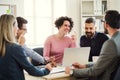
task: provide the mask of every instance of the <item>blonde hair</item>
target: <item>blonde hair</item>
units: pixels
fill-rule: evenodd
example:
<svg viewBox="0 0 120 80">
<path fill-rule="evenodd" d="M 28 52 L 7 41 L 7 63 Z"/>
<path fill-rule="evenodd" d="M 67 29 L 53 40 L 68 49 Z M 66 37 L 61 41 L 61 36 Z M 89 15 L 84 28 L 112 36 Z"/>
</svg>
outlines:
<svg viewBox="0 0 120 80">
<path fill-rule="evenodd" d="M 14 20 L 16 20 L 14 16 L 9 14 L 4 14 L 0 16 L 0 56 L 4 56 L 6 51 L 6 45 L 5 47 L 6 43 L 15 43 L 15 36 L 13 28 L 15 24 L 16 21 Z"/>
</svg>

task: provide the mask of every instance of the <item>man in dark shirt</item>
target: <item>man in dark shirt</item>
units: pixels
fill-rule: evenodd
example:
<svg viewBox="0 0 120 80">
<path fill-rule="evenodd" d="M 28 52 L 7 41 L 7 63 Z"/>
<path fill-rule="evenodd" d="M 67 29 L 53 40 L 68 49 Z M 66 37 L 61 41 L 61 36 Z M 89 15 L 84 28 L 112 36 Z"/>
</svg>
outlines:
<svg viewBox="0 0 120 80">
<path fill-rule="evenodd" d="M 80 41 L 80 47 L 91 47 L 90 53 L 89 56 L 89 60 L 87 61 L 93 61 L 92 58 L 92 56 L 99 56 L 101 48 L 103 44 L 108 38 L 104 33 L 96 32 L 95 28 L 96 30 L 95 24 L 95 20 L 92 18 L 88 18 L 87 20 L 86 18 L 85 25 L 85 35 L 81 36 Z"/>
</svg>

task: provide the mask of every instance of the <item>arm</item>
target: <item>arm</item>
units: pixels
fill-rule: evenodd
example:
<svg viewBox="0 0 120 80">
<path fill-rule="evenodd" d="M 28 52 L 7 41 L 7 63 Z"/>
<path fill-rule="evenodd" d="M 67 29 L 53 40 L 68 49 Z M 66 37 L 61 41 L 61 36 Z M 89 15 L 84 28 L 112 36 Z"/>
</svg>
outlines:
<svg viewBox="0 0 120 80">
<path fill-rule="evenodd" d="M 46 68 L 39 69 L 41 68 L 34 67 L 32 64 L 29 63 L 25 55 L 23 54 L 25 54 L 22 48 L 21 47 L 17 47 L 16 46 L 15 51 L 14 53 L 16 53 L 12 55 L 15 60 L 21 67 L 21 68 L 26 70 L 30 75 L 37 76 L 43 76 L 49 74 L 50 70 L 51 70 L 51 66 L 49 65 L 48 64 Z"/>
<path fill-rule="evenodd" d="M 23 47 L 28 57 L 29 57 L 35 60 L 40 63 L 44 63 L 45 62 L 43 57 L 33 50 L 29 48 L 25 45 L 21 46 Z"/>
<path fill-rule="evenodd" d="M 74 47 L 76 47 L 76 40 L 72 40 L 74 39 L 68 37 L 68 40 L 71 48 Z"/>
<path fill-rule="evenodd" d="M 116 47 L 114 43 L 115 42 L 113 42 L 109 40 L 110 41 L 105 42 L 105 44 L 104 44 L 102 49 L 101 52 L 101 53 L 98 60 L 93 66 L 89 68 L 79 69 L 74 69 L 73 71 L 73 75 L 76 77 L 83 77 L 94 76 L 98 76 L 99 75 L 107 69 L 108 69 L 109 66 L 115 66 L 110 64 L 115 63 L 115 60 L 114 59 L 116 58 L 117 54 L 114 53 L 117 53 Z M 104 63 L 104 65 L 100 65 L 103 64 Z"/>
<path fill-rule="evenodd" d="M 50 48 L 51 44 L 50 39 L 48 37 L 44 44 L 44 48 L 43 55 L 44 56 L 45 60 L 49 61 L 50 59 L 50 50 L 51 46 Z"/>
</svg>

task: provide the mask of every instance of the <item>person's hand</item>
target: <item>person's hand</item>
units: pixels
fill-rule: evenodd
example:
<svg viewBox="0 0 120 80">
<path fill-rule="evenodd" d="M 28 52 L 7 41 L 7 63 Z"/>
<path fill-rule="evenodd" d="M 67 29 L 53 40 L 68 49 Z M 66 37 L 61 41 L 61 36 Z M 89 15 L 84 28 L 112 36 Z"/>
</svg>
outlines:
<svg viewBox="0 0 120 80">
<path fill-rule="evenodd" d="M 79 62 L 76 62 L 71 65 L 75 68 L 85 68 L 87 66 L 77 63 Z"/>
<path fill-rule="evenodd" d="M 51 56 L 53 57 L 50 57 L 49 61 L 51 62 L 55 62 L 55 56 Z"/>
<path fill-rule="evenodd" d="M 26 40 L 25 39 L 24 34 L 25 36 L 25 33 L 27 32 L 23 31 L 22 32 L 18 39 L 18 43 L 21 45 L 24 45 Z"/>
<path fill-rule="evenodd" d="M 55 61 L 55 57 L 53 56 L 54 57 L 50 57 L 50 59 L 46 60 L 45 58 L 45 64 L 46 64 L 50 63 L 52 67 L 56 67 L 57 65 Z"/>
<path fill-rule="evenodd" d="M 76 33 L 74 30 L 74 34 L 71 35 L 72 42 L 76 42 L 77 38 Z"/>
<path fill-rule="evenodd" d="M 53 56 L 51 57 L 50 58 L 50 62 L 52 66 L 52 67 L 56 67 L 57 65 L 55 61 L 55 57 Z"/>
<path fill-rule="evenodd" d="M 51 63 L 49 63 L 45 65 L 45 69 L 46 67 L 50 72 L 52 70 L 52 66 Z"/>
<path fill-rule="evenodd" d="M 71 35 L 71 38 L 73 42 L 75 42 L 77 38 L 76 39 L 76 35 Z"/>
<path fill-rule="evenodd" d="M 68 74 L 70 74 L 71 69 L 72 71 L 71 67 L 67 66 L 65 69 L 65 73 Z"/>
</svg>

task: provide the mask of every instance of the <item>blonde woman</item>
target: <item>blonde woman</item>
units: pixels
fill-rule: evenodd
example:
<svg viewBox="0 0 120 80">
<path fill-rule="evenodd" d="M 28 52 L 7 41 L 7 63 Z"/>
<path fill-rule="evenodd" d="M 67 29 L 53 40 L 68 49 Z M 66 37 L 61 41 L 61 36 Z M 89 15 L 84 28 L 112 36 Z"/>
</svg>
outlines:
<svg viewBox="0 0 120 80">
<path fill-rule="evenodd" d="M 28 61 L 25 55 L 24 51 L 22 47 L 16 44 L 15 37 L 17 33 L 17 25 L 15 17 L 13 15 L 3 14 L 5 15 L 1 15 L 0 20 L 0 34 L 1 32 L 0 39 L 0 80 L 25 80 L 23 70 L 24 68 L 30 75 L 37 76 L 43 76 L 49 74 L 49 73 L 52 68 L 50 64 L 48 64 L 45 66 L 47 67 L 42 69 L 36 68 L 28 62 Z"/>
</svg>

